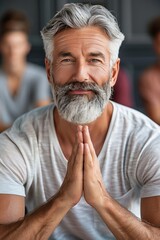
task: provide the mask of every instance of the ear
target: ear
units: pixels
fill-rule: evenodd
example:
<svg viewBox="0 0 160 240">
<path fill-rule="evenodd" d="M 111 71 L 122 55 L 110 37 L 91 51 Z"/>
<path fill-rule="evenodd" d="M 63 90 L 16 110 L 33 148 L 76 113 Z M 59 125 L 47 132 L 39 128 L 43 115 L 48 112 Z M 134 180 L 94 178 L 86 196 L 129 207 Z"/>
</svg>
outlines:
<svg viewBox="0 0 160 240">
<path fill-rule="evenodd" d="M 50 73 L 50 64 L 51 64 L 49 60 L 46 58 L 45 59 L 45 67 L 47 75 L 47 76 L 49 83 L 53 83 L 51 82 Z"/>
<path fill-rule="evenodd" d="M 118 58 L 112 68 L 111 73 L 111 78 L 110 83 L 112 88 L 114 86 L 117 80 L 118 75 L 119 71 L 120 63 L 120 59 Z"/>
<path fill-rule="evenodd" d="M 27 34 L 26 36 L 26 40 L 25 49 L 24 47 L 26 55 L 28 55 L 31 50 L 31 45 L 29 41 Z"/>
</svg>

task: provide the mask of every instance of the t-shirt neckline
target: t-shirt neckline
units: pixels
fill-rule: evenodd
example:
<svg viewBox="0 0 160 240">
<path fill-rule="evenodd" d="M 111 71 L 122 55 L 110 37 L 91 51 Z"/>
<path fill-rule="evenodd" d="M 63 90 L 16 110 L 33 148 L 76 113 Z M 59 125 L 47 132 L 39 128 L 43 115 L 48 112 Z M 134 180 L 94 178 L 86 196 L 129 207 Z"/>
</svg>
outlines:
<svg viewBox="0 0 160 240">
<path fill-rule="evenodd" d="M 111 133 L 112 135 L 112 130 L 114 126 L 114 121 L 115 123 L 117 109 L 114 103 L 115 102 L 110 101 L 111 105 L 112 103 L 113 109 L 113 110 L 110 123 L 106 137 L 100 152 L 97 157 L 99 158 L 97 159 L 101 159 L 101 156 L 103 156 L 103 149 L 106 149 L 107 144 L 109 140 Z M 51 129 L 55 137 L 54 140 L 53 144 L 56 144 L 60 152 L 60 153 L 64 160 L 68 162 L 68 161 L 63 152 L 59 142 L 55 128 L 54 117 L 54 113 L 55 105 L 53 105 L 53 107 L 51 109 L 50 113 L 50 117 Z M 51 141 L 52 143 L 52 139 L 51 137 Z"/>
</svg>

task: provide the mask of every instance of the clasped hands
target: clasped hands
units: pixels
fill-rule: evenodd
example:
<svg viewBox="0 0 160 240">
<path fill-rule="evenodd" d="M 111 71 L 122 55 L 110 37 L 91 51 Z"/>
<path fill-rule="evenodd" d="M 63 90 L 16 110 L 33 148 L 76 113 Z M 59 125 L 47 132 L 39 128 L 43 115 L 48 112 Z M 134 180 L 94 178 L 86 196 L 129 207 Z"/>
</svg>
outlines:
<svg viewBox="0 0 160 240">
<path fill-rule="evenodd" d="M 103 182 L 98 160 L 96 154 L 93 144 L 90 137 L 88 126 L 78 126 L 76 134 L 75 143 L 73 147 L 72 153 L 68 162 L 67 172 L 61 187 L 58 194 L 64 197 L 66 204 L 69 204 L 70 208 L 77 204 L 83 194 L 87 203 L 96 209 L 99 207 L 103 206 L 104 201 L 107 196 L 108 198 L 108 193 L 106 192 L 105 187 Z"/>
</svg>

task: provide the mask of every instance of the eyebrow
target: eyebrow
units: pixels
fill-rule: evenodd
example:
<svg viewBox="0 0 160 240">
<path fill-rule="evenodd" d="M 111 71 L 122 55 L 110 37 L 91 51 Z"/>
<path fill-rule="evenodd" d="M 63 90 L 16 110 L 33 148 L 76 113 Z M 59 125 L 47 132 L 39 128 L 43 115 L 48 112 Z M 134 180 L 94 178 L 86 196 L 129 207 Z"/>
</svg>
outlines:
<svg viewBox="0 0 160 240">
<path fill-rule="evenodd" d="M 89 56 L 94 57 L 99 57 L 103 59 L 104 61 L 105 59 L 105 55 L 101 52 L 93 52 L 89 53 Z"/>
<path fill-rule="evenodd" d="M 93 57 L 99 57 L 103 59 L 104 61 L 105 59 L 105 55 L 101 52 L 90 52 L 88 55 L 88 56 Z M 63 58 L 64 57 L 73 57 L 73 54 L 71 52 L 67 52 L 61 51 L 58 55 L 58 56 Z"/>
<path fill-rule="evenodd" d="M 72 52 L 66 52 L 62 51 L 57 55 L 60 57 L 70 57 L 68 56 L 72 57 L 74 56 L 70 53 Z"/>
</svg>

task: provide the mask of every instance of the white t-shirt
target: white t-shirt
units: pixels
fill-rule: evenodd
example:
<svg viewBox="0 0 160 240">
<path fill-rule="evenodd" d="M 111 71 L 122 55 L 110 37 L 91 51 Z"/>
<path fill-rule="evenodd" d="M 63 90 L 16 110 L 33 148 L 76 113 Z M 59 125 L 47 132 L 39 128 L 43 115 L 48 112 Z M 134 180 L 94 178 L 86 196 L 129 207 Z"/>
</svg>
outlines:
<svg viewBox="0 0 160 240">
<path fill-rule="evenodd" d="M 24 115 L 15 121 L 11 129 L 8 130 L 0 135 L 0 193 L 13 194 L 26 196 L 26 205 L 29 212 L 41 205 L 45 202 L 59 190 L 65 176 L 67 167 L 67 160 L 64 155 L 58 141 L 55 130 L 53 118 L 53 111 L 54 107 L 52 104 L 46 107 L 36 109 Z M 160 195 L 160 127 L 144 115 L 134 110 L 112 102 L 114 110 L 107 135 L 104 144 L 98 157 L 104 182 L 107 190 L 111 195 L 115 199 L 126 208 L 138 215 L 139 213 L 139 201 L 141 197 L 147 197 Z M 69 211 L 55 231 L 50 239 L 63 240 L 94 240 L 115 239 L 106 226 L 96 211 L 86 203 L 83 196 L 79 203 Z"/>
</svg>

